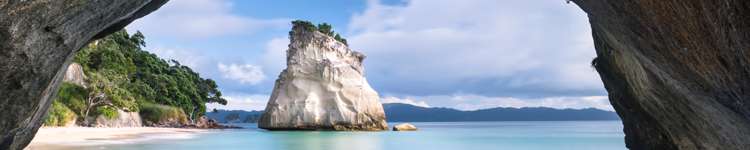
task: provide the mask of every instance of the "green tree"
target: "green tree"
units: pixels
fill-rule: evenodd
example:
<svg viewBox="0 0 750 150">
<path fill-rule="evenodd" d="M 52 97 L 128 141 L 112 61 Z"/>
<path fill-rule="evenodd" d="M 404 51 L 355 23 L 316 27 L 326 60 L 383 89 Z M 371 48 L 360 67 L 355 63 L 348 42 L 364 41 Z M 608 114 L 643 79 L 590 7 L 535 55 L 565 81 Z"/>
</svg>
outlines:
<svg viewBox="0 0 750 150">
<path fill-rule="evenodd" d="M 149 107 L 158 109 L 170 107 L 169 113 L 149 113 L 158 115 L 163 114 L 169 114 L 175 117 L 174 113 L 180 113 L 192 120 L 204 115 L 206 110 L 205 103 L 218 103 L 223 105 L 227 104 L 214 80 L 202 78 L 198 73 L 174 60 L 166 61 L 153 54 L 143 50 L 146 44 L 144 35 L 140 32 L 136 32 L 132 36 L 123 30 L 114 33 L 104 38 L 93 42 L 81 50 L 74 58 L 74 62 L 81 64 L 87 78 L 87 89 L 69 84 L 63 84 L 57 99 L 81 118 L 97 115 L 116 116 L 117 109 L 133 112 L 140 112 L 142 106 L 160 106 L 158 107 Z M 151 109 L 150 112 L 164 112 Z M 173 111 L 171 107 L 181 110 Z"/>
<path fill-rule="evenodd" d="M 347 40 L 333 30 L 333 26 L 327 23 L 322 23 L 315 26 L 312 22 L 303 20 L 296 20 L 292 21 L 293 26 L 298 26 L 302 27 L 307 31 L 317 31 L 334 38 L 336 40 L 343 43 L 343 44 L 348 45 Z M 290 32 L 290 37 L 292 33 L 293 32 Z"/>
<path fill-rule="evenodd" d="M 330 24 L 326 23 L 321 23 L 323 24 L 318 24 L 317 28 L 319 29 L 317 30 L 324 34 L 331 36 L 335 35 L 334 34 L 333 29 L 331 28 L 333 28 Z"/>
</svg>

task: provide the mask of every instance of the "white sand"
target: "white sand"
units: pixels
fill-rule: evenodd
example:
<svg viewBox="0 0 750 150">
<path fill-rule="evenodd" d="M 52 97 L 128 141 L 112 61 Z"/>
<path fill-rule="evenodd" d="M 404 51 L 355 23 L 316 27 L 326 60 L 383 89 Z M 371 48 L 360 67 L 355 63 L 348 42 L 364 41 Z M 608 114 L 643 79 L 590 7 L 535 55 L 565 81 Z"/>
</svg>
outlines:
<svg viewBox="0 0 750 150">
<path fill-rule="evenodd" d="M 156 139 L 186 139 L 193 138 L 197 134 L 210 132 L 210 130 L 200 129 L 166 128 L 139 127 L 133 128 L 99 128 L 77 127 L 44 127 L 39 129 L 35 137 L 27 148 L 32 150 L 37 149 L 45 149 L 53 147 L 67 147 L 110 144 L 123 144 L 134 143 Z"/>
</svg>

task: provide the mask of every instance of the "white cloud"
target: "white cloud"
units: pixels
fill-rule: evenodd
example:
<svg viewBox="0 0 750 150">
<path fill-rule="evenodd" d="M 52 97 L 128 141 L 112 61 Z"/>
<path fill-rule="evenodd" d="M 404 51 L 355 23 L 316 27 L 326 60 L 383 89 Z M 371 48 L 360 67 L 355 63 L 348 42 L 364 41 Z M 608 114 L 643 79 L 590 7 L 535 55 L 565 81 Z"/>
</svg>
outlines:
<svg viewBox="0 0 750 150">
<path fill-rule="evenodd" d="M 253 65 L 247 64 L 232 64 L 226 65 L 222 63 L 218 63 L 218 70 L 222 73 L 224 78 L 235 80 L 243 84 L 256 84 L 262 81 L 265 77 L 261 67 Z"/>
<path fill-rule="evenodd" d="M 212 103 L 207 104 L 207 110 L 217 109 L 232 110 L 244 110 L 248 111 L 259 110 L 264 110 L 269 97 L 268 95 L 256 95 L 238 94 L 227 96 L 223 96 L 228 101 L 227 105 L 223 105 Z"/>
<path fill-rule="evenodd" d="M 289 41 L 287 37 L 279 38 L 274 38 L 267 42 L 265 51 L 260 61 L 261 61 L 264 67 L 264 71 L 272 75 L 276 75 L 282 71 L 285 67 L 286 63 L 286 51 L 288 48 Z"/>
<path fill-rule="evenodd" d="M 249 34 L 264 28 L 279 28 L 288 26 L 288 19 L 273 19 L 267 20 L 251 18 L 231 13 L 233 5 L 229 0 L 175 0 L 167 3 L 157 11 L 139 20 L 128 26 L 128 30 L 141 30 L 148 36 L 153 35 L 173 38 L 194 39 L 201 39 L 228 35 Z"/>
<path fill-rule="evenodd" d="M 470 94 L 456 94 L 452 95 L 443 95 L 421 96 L 409 96 L 400 99 L 419 99 L 429 103 L 434 107 L 443 107 L 454 108 L 462 110 L 472 110 L 502 107 L 522 108 L 523 107 L 545 107 L 561 109 L 565 109 L 569 108 L 574 109 L 593 108 L 610 111 L 615 111 L 608 101 L 608 97 L 604 96 L 568 96 L 552 97 L 530 98 L 504 97 L 492 97 Z"/>
<path fill-rule="evenodd" d="M 173 59 L 179 61 L 183 65 L 187 66 L 195 70 L 201 70 L 208 60 L 201 56 L 201 52 L 196 50 L 179 48 L 172 48 L 158 47 L 153 48 L 146 48 L 149 52 L 153 53 L 163 59 L 168 60 Z"/>
<path fill-rule="evenodd" d="M 389 96 L 387 97 L 381 98 L 381 102 L 384 103 L 401 103 L 413 105 L 423 107 L 431 107 L 424 101 L 419 101 L 408 98 L 399 98 L 391 96 Z"/>
<path fill-rule="evenodd" d="M 391 6 L 382 4 L 376 0 L 368 0 L 368 7 L 363 13 L 354 15 L 349 25 L 349 43 L 355 49 L 362 51 L 368 56 L 366 62 L 371 79 L 383 81 L 375 84 L 390 92 L 403 92 L 410 95 L 418 91 L 420 95 L 431 95 L 466 91 L 464 92 L 500 95 L 509 95 L 522 93 L 531 95 L 546 94 L 552 95 L 559 94 L 585 95 L 594 94 L 603 94 L 603 86 L 589 63 L 595 56 L 589 25 L 585 14 L 573 5 L 565 5 L 564 1 L 508 1 L 486 0 L 459 1 L 451 0 L 407 0 L 406 5 Z M 422 87 L 414 86 L 432 84 Z"/>
</svg>

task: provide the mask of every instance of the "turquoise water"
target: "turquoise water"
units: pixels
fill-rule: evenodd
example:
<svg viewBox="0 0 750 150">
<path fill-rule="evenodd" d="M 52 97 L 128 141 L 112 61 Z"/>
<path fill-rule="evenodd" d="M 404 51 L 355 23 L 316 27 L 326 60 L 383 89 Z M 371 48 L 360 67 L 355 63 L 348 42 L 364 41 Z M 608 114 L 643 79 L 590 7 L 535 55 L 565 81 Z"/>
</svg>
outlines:
<svg viewBox="0 0 750 150">
<path fill-rule="evenodd" d="M 532 122 L 466 122 L 414 123 L 420 130 L 415 132 L 342 132 L 278 131 L 272 132 L 258 129 L 255 124 L 241 124 L 248 129 L 225 130 L 209 133 L 201 134 L 195 138 L 189 139 L 148 141 L 135 144 L 109 145 L 78 148 L 83 149 L 154 150 L 206 150 L 258 149 L 263 150 L 273 149 L 288 150 L 394 150 L 398 149 L 411 150 L 486 150 L 509 149 L 573 149 L 578 150 L 589 149 L 594 150 L 625 149 L 621 121 L 534 121 Z"/>
</svg>

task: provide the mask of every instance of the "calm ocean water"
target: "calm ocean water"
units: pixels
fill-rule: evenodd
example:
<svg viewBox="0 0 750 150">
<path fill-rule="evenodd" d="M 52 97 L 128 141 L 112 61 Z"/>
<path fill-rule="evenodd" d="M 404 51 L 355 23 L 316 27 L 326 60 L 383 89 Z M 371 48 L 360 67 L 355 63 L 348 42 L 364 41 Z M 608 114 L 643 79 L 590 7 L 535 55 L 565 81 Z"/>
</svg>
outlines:
<svg viewBox="0 0 750 150">
<path fill-rule="evenodd" d="M 268 150 L 272 149 L 289 150 L 438 150 L 486 150 L 509 149 L 573 149 L 578 150 L 589 149 L 594 150 L 625 149 L 621 121 L 533 121 L 531 122 L 444 122 L 414 123 L 420 131 L 412 132 L 311 132 L 307 131 L 273 132 L 258 129 L 255 124 L 240 124 L 248 129 L 226 130 L 203 134 L 191 139 L 171 140 L 153 140 L 134 144 L 106 145 L 76 148 L 79 149 L 156 150 L 218 150 L 251 149 Z"/>
</svg>

